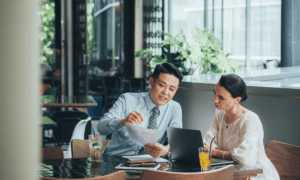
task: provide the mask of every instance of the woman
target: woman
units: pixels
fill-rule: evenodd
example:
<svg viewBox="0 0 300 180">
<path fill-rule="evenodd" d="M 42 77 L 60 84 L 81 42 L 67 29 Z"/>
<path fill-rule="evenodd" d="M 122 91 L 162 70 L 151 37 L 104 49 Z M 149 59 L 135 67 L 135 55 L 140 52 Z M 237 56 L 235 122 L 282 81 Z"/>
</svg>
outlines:
<svg viewBox="0 0 300 180">
<path fill-rule="evenodd" d="M 245 108 L 240 104 L 248 98 L 246 85 L 240 77 L 234 74 L 228 74 L 221 77 L 214 89 L 214 101 L 216 108 L 214 119 L 211 126 L 205 135 L 204 140 L 204 146 L 209 147 L 210 142 L 215 136 L 215 139 L 212 145 L 212 153 L 213 157 L 230 160 L 243 164 L 256 167 L 263 169 L 263 173 L 260 178 L 274 180 L 280 179 L 278 174 L 275 168 L 271 162 L 267 157 L 264 150 L 263 138 L 264 136 L 263 128 L 259 117 L 253 112 Z M 251 179 L 259 179 L 259 176 Z"/>
</svg>

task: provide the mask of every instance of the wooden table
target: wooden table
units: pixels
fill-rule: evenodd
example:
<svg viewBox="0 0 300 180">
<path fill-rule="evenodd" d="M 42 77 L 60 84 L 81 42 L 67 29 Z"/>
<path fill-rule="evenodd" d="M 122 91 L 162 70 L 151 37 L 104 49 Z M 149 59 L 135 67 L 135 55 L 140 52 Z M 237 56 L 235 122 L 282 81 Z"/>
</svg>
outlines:
<svg viewBox="0 0 300 180">
<path fill-rule="evenodd" d="M 40 163 L 40 168 L 39 175 L 46 177 L 74 178 L 84 178 L 107 175 L 116 171 L 114 168 L 121 163 L 124 163 L 127 159 L 123 158 L 120 156 L 103 156 L 101 162 L 97 163 L 91 163 L 88 158 L 74 159 L 52 160 L 48 160 Z M 162 167 L 159 169 L 163 171 L 178 172 L 187 172 L 185 173 L 194 172 L 201 172 L 201 169 L 199 165 L 185 164 L 181 164 L 173 162 L 174 163 L 161 163 Z M 258 175 L 256 174 L 262 173 L 262 169 L 257 168 L 243 165 L 235 164 L 234 180 L 238 180 L 242 179 L 246 180 L 248 177 L 252 177 Z M 133 174 L 127 173 L 127 179 L 134 180 L 132 179 L 139 180 L 140 178 L 140 174 Z M 222 166 L 215 167 L 211 168 L 214 169 L 219 168 Z"/>
<path fill-rule="evenodd" d="M 47 95 L 43 95 L 41 99 L 42 99 L 42 107 L 50 108 L 57 107 L 66 107 L 83 108 L 95 107 L 98 105 L 92 96 L 61 96 Z"/>
</svg>

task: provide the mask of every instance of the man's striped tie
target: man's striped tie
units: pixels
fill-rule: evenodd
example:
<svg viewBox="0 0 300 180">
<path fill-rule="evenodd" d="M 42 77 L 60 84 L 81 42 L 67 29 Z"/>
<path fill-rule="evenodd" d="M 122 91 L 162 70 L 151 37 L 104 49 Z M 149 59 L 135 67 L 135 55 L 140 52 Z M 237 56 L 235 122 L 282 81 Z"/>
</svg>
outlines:
<svg viewBox="0 0 300 180">
<path fill-rule="evenodd" d="M 156 122 L 158 111 L 159 113 L 159 108 L 157 107 L 155 107 L 151 110 L 153 110 L 153 113 L 150 119 L 150 120 L 149 124 L 148 129 L 157 129 L 157 120 Z M 145 149 L 144 148 L 143 154 L 147 154 L 147 150 Z"/>
</svg>

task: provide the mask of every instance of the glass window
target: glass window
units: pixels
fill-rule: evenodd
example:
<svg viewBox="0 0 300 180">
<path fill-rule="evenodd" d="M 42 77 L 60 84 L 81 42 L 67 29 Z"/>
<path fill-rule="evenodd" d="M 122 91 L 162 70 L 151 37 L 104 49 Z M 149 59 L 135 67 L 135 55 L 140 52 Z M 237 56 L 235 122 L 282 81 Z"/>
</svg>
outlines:
<svg viewBox="0 0 300 180">
<path fill-rule="evenodd" d="M 123 48 L 122 44 L 123 38 L 122 32 L 123 24 L 123 15 L 122 11 L 123 5 L 123 0 L 90 0 L 87 5 L 88 23 L 88 30 L 91 29 L 88 33 L 89 38 L 87 43 L 91 45 L 88 50 L 91 59 L 91 67 L 95 67 L 99 68 L 104 71 L 113 71 L 117 69 L 117 67 L 123 64 L 124 58 L 122 58 Z M 93 45 L 92 43 L 93 39 L 95 41 Z"/>
<path fill-rule="evenodd" d="M 225 54 L 227 53 L 231 54 L 230 58 L 237 60 L 245 65 L 241 68 L 244 69 L 251 70 L 263 68 L 263 63 L 268 60 L 275 59 L 280 61 L 281 51 L 280 53 L 281 35 L 281 0 L 250 0 L 250 4 L 248 8 L 246 0 L 191 0 L 186 1 L 176 0 L 169 0 L 167 4 L 168 6 L 168 14 L 165 26 L 169 28 L 165 30 L 173 35 L 175 35 L 182 29 L 186 35 L 188 42 L 192 44 L 192 35 L 195 30 L 195 27 L 202 29 L 206 28 L 214 32 L 215 35 L 222 43 L 223 50 Z M 250 48 L 247 48 L 247 35 L 248 36 Z M 247 21 L 250 21 L 249 25 L 247 28 Z M 247 59 L 247 55 L 249 52 L 249 59 Z M 247 8 L 250 10 L 247 15 Z"/>
<path fill-rule="evenodd" d="M 169 15 L 165 17 L 170 17 L 164 22 L 169 23 L 164 26 L 169 28 L 165 30 L 167 31 L 173 35 L 178 34 L 180 31 L 182 29 L 186 36 L 188 42 L 192 42 L 192 31 L 194 31 L 196 26 L 202 29 L 203 29 L 204 25 L 204 1 L 194 0 L 188 0 L 184 1 L 180 0 L 168 0 L 167 6 L 168 6 L 169 11 Z"/>
<path fill-rule="evenodd" d="M 250 17 L 251 21 L 250 30 L 250 46 L 251 48 L 249 66 L 253 69 L 259 69 L 263 67 L 263 62 L 267 62 L 265 61 L 275 59 L 279 61 L 281 60 L 281 51 L 280 47 L 281 41 L 280 37 L 281 37 L 281 0 L 251 0 L 251 13 Z"/>
</svg>

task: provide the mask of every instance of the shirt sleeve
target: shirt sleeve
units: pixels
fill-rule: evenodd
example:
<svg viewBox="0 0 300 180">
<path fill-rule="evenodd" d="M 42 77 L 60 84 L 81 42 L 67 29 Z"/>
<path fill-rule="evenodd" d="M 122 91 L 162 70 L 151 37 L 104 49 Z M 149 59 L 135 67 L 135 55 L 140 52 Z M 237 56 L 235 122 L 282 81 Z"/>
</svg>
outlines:
<svg viewBox="0 0 300 180">
<path fill-rule="evenodd" d="M 258 149 L 257 145 L 259 137 L 260 132 L 259 127 L 256 123 L 255 119 L 246 119 L 244 123 L 241 125 L 241 129 L 240 133 L 241 139 L 240 145 L 238 147 L 234 148 L 231 155 L 233 160 L 239 163 L 245 164 L 250 166 L 254 166 L 256 163 L 257 159 Z"/>
<path fill-rule="evenodd" d="M 170 122 L 169 127 L 173 127 L 182 128 L 182 110 L 180 105 L 178 104 L 177 103 L 173 110 L 172 116 Z"/>
<path fill-rule="evenodd" d="M 219 136 L 218 138 L 219 130 L 219 122 L 218 120 L 219 112 L 217 109 L 215 112 L 215 115 L 212 123 L 209 129 L 206 133 L 204 137 L 204 139 L 203 143 L 211 144 L 210 143 L 214 136 L 215 138 L 213 142 L 212 145 L 214 148 L 219 147 L 218 143 L 219 141 Z"/>
<path fill-rule="evenodd" d="M 111 134 L 120 129 L 125 127 L 120 124 L 121 119 L 125 117 L 125 114 L 126 100 L 124 95 L 121 95 L 118 100 L 117 100 L 109 111 L 110 112 L 105 113 L 102 119 L 98 122 L 97 129 L 100 134 L 103 135 Z"/>
</svg>

